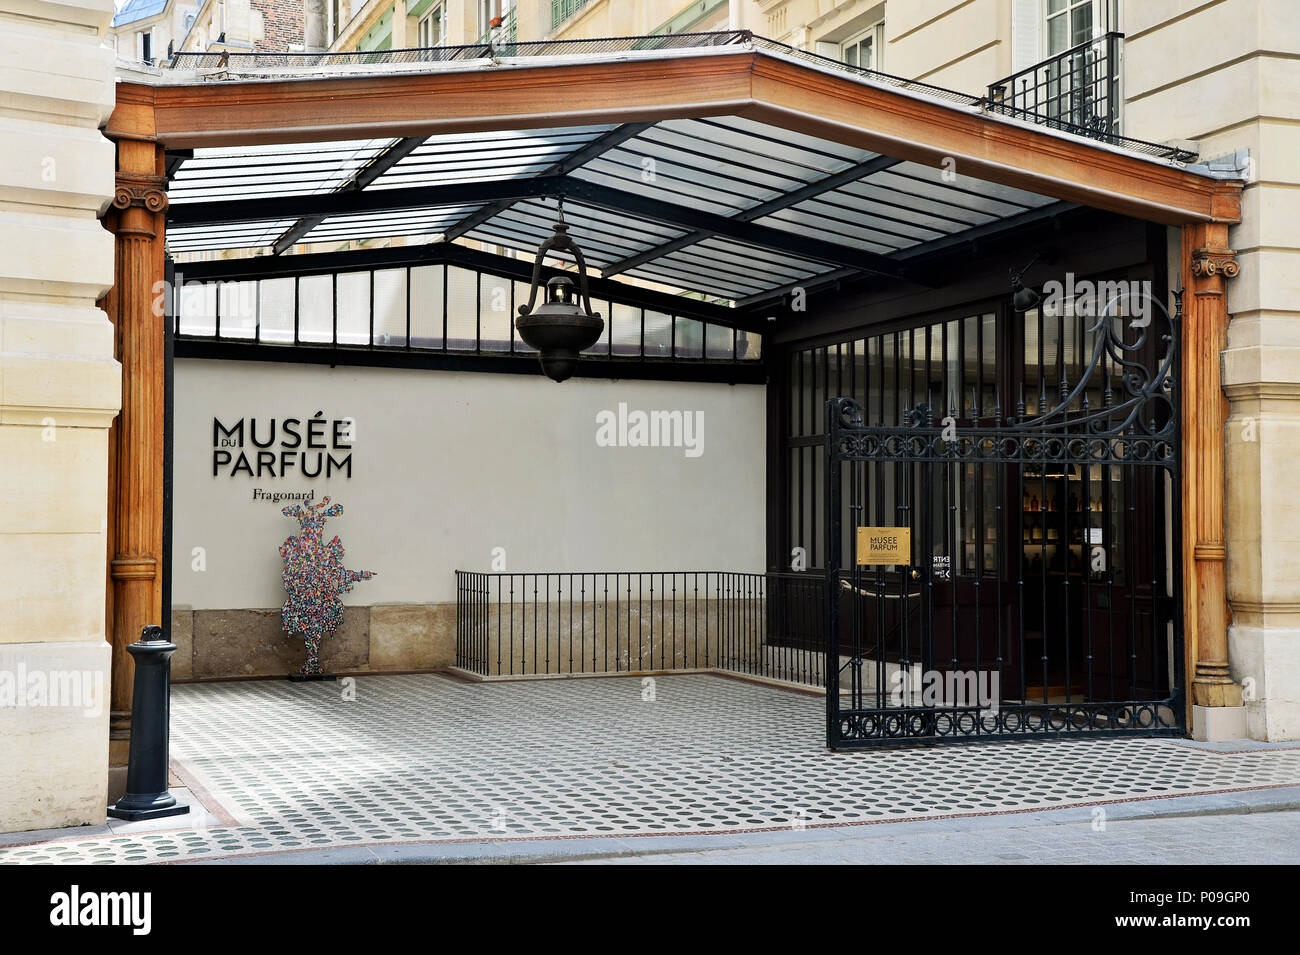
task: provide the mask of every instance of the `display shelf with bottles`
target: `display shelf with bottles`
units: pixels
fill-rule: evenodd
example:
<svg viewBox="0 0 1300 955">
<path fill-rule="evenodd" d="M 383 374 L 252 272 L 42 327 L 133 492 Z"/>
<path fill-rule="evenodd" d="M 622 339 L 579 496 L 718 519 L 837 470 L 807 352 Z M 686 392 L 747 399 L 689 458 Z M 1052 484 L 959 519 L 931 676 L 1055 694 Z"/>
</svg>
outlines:
<svg viewBox="0 0 1300 955">
<path fill-rule="evenodd" d="M 1109 514 L 1104 500 L 1105 476 L 1100 468 L 1086 478 L 1074 464 L 1064 468 L 1038 470 L 1026 469 L 1023 484 L 1022 515 L 1022 570 L 1027 575 L 1087 574 L 1091 579 L 1101 580 L 1120 563 L 1123 547 L 1119 537 L 1120 485 L 1112 476 Z M 1105 530 L 1109 515 L 1110 533 Z"/>
</svg>

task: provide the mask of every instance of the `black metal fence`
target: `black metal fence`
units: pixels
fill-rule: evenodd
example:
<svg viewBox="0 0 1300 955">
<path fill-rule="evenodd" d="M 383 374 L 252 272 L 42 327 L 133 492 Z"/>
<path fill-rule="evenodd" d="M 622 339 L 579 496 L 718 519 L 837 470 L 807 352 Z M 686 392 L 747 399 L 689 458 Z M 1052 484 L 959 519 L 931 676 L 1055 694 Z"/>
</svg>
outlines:
<svg viewBox="0 0 1300 955">
<path fill-rule="evenodd" d="M 822 576 L 701 571 L 488 573 L 457 571 L 456 666 L 484 676 L 514 676 L 657 672 L 679 670 L 717 669 L 814 686 L 823 685 L 825 580 Z"/>
</svg>

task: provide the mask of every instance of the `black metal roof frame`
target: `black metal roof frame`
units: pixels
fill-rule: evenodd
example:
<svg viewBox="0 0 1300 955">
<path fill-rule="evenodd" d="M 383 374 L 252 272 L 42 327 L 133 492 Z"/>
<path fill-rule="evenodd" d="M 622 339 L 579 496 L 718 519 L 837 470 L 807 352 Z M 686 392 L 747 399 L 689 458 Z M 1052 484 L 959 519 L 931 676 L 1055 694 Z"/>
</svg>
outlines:
<svg viewBox="0 0 1300 955">
<path fill-rule="evenodd" d="M 532 260 L 515 259 L 453 243 L 440 242 L 422 245 L 297 254 L 286 256 L 259 256 L 175 264 L 177 282 L 231 282 L 315 275 L 397 267 L 446 264 L 459 266 L 525 283 L 531 282 Z M 606 299 L 759 334 L 769 331 L 765 319 L 752 313 L 702 300 L 673 294 L 598 277 L 590 277 L 589 286 L 593 298 Z M 543 265 L 543 281 L 563 271 L 551 265 Z"/>
<path fill-rule="evenodd" d="M 620 125 L 574 135 L 571 128 L 517 131 L 520 141 L 540 144 L 529 153 L 546 159 L 521 168 L 519 150 L 505 141 L 408 137 L 385 142 L 351 143 L 197 151 L 175 173 L 169 210 L 169 245 L 173 253 L 260 245 L 280 254 L 298 243 L 387 236 L 440 235 L 446 240 L 468 238 L 530 252 L 547 236 L 555 214 L 549 200 L 564 200 L 572 231 L 602 276 L 623 275 L 754 306 L 791 287 L 855 276 L 880 276 L 926 285 L 925 273 L 906 263 L 934 243 L 946 243 L 973 229 L 991 229 L 1055 203 L 1032 194 L 987 184 L 944 182 L 934 171 L 892 158 L 790 135 L 791 143 L 777 143 L 773 129 L 734 116 Z M 479 164 L 471 177 L 445 170 L 448 162 L 461 167 L 468 143 Z M 704 135 L 729 140 L 735 149 L 706 154 Z M 635 179 L 638 155 L 656 174 L 648 184 Z"/>
<path fill-rule="evenodd" d="M 617 275 L 732 302 L 743 310 L 759 310 L 794 290 L 877 277 L 922 286 L 933 284 L 926 261 L 931 254 L 1074 207 L 1046 196 L 940 170 L 733 115 L 591 125 L 510 129 L 381 139 L 199 149 L 168 155 L 170 190 L 168 245 L 172 254 L 259 246 L 280 254 L 299 244 L 393 237 L 466 239 L 531 253 L 550 233 L 558 200 L 588 262 L 605 280 Z M 871 80 L 967 106 L 980 104 L 980 98 L 842 64 L 738 31 L 726 33 L 571 41 L 573 54 L 748 44 L 866 76 Z M 383 52 L 391 54 L 439 54 L 438 59 L 476 58 L 478 47 Z M 532 56 L 560 52 L 549 43 L 512 45 Z M 400 56 L 375 62 L 408 62 Z"/>
</svg>

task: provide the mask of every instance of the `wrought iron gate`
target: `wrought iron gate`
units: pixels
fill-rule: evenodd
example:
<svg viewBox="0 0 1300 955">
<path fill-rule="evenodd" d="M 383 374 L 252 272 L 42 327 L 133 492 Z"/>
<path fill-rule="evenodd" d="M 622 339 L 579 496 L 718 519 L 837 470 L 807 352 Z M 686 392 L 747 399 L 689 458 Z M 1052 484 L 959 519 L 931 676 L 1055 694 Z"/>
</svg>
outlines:
<svg viewBox="0 0 1300 955">
<path fill-rule="evenodd" d="M 1180 579 L 1177 359 L 1180 310 L 1146 324 L 1103 314 L 1089 330 L 1090 357 L 1077 384 L 1059 376 L 1050 407 L 1043 375 L 1035 409 L 1027 414 L 1023 379 L 1014 416 L 974 414 L 970 424 L 919 403 L 896 425 L 866 425 L 861 405 L 847 397 L 827 401 L 827 494 L 827 744 L 830 749 L 887 744 L 1095 735 L 1178 735 L 1184 723 Z"/>
</svg>

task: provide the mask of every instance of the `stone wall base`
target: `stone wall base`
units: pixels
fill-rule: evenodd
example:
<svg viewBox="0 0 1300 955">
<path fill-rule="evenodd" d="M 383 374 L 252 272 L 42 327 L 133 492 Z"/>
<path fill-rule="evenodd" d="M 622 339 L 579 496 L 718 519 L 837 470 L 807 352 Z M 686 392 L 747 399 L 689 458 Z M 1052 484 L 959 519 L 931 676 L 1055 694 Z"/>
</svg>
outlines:
<svg viewBox="0 0 1300 955">
<path fill-rule="evenodd" d="M 1248 735 L 1251 739 L 1273 741 L 1300 740 L 1300 628 L 1277 627 L 1234 624 L 1228 629 L 1228 652 L 1232 679 L 1243 686 Z"/>
<path fill-rule="evenodd" d="M 0 740 L 4 741 L 0 761 L 0 832 L 103 824 L 106 818 L 107 794 L 110 648 L 105 641 L 0 644 L 0 678 L 10 685 L 0 688 Z"/>
<path fill-rule="evenodd" d="M 1193 717 L 1192 736 L 1197 741 L 1219 741 L 1242 740 L 1247 738 L 1246 708 L 1242 706 L 1211 707 L 1194 705 L 1192 709 Z"/>
<path fill-rule="evenodd" d="M 176 681 L 289 675 L 297 672 L 306 657 L 302 641 L 283 632 L 279 608 L 273 609 L 201 610 L 174 609 L 172 613 L 172 638 L 178 648 L 172 659 L 172 679 Z M 441 668 L 455 664 L 456 604 L 346 606 L 342 625 L 321 646 L 321 665 L 329 672 L 385 672 Z"/>
</svg>

